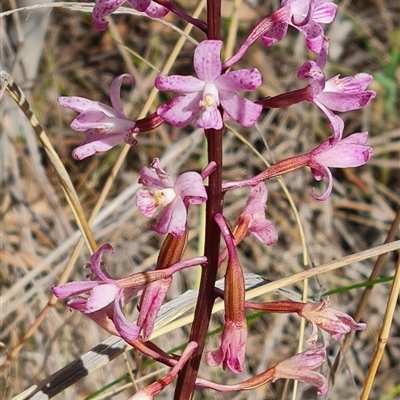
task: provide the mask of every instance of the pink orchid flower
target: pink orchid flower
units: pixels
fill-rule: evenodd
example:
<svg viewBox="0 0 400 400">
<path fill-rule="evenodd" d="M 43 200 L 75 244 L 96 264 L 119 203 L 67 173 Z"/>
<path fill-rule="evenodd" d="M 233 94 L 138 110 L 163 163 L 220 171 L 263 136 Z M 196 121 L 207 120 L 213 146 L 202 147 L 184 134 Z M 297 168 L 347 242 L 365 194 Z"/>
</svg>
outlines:
<svg viewBox="0 0 400 400">
<path fill-rule="evenodd" d="M 327 59 L 329 44 L 328 38 L 324 37 L 323 45 L 318 57 L 317 62 L 311 61 L 306 61 L 298 70 L 297 75 L 299 79 L 309 79 L 309 83 L 306 88 L 291 92 L 300 96 L 305 95 L 305 100 L 315 103 L 327 116 L 331 123 L 334 123 L 335 114 L 332 111 L 340 112 L 344 112 L 361 109 L 376 97 L 376 92 L 371 90 L 366 90 L 369 85 L 372 81 L 373 77 L 366 73 L 360 73 L 350 77 L 341 78 L 337 75 L 327 80 L 323 71 Z"/>
<path fill-rule="evenodd" d="M 254 235 L 260 242 L 266 245 L 271 245 L 277 242 L 278 234 L 275 225 L 270 221 L 265 218 L 265 211 L 268 194 L 266 186 L 264 182 L 261 182 L 250 189 L 250 193 L 245 206 L 241 213 L 237 224 L 233 232 L 236 245 L 239 243 L 243 235 L 250 234 Z"/>
<path fill-rule="evenodd" d="M 328 383 L 325 377 L 319 373 L 312 371 L 322 365 L 326 358 L 326 352 L 327 342 L 323 347 L 307 350 L 280 362 L 267 370 L 259 374 L 240 383 L 230 385 L 220 384 L 199 378 L 196 379 L 196 387 L 208 388 L 223 392 L 228 392 L 250 390 L 257 388 L 269 382 L 274 382 L 278 379 L 293 379 L 308 383 L 318 388 L 318 394 L 325 394 L 328 390 Z"/>
<path fill-rule="evenodd" d="M 267 32 L 261 38 L 264 44 L 270 46 L 278 42 L 284 38 L 287 32 L 288 26 L 291 25 L 302 33 L 306 39 L 306 44 L 309 49 L 315 53 L 319 53 L 323 41 L 322 37 L 324 32 L 320 24 L 328 24 L 332 22 L 336 13 L 337 5 L 333 3 L 333 0 L 282 0 L 281 7 L 287 7 L 291 10 L 285 22 L 276 24 Z"/>
<path fill-rule="evenodd" d="M 215 366 L 222 364 L 224 370 L 228 367 L 233 373 L 244 373 L 244 368 L 245 350 L 247 339 L 247 325 L 245 319 L 239 323 L 236 323 L 226 318 L 225 321 L 222 333 L 221 344 L 217 349 L 207 353 L 206 360 L 208 365 Z"/>
<path fill-rule="evenodd" d="M 325 394 L 328 390 L 328 384 L 326 378 L 318 372 L 312 371 L 322 365 L 326 358 L 326 352 L 327 342 L 323 347 L 307 350 L 278 363 L 272 369 L 274 372 L 273 382 L 278 379 L 293 379 L 308 383 L 318 388 L 318 394 Z"/>
<path fill-rule="evenodd" d="M 136 196 L 136 204 L 144 216 L 149 218 L 153 216 L 159 206 L 163 208 L 153 229 L 160 234 L 165 234 L 170 233 L 176 237 L 180 236 L 184 233 L 187 217 L 187 206 L 190 204 L 198 205 L 204 203 L 207 199 L 207 195 L 201 175 L 196 172 L 190 171 L 182 174 L 175 180 L 159 166 L 159 159 L 155 158 L 152 163 L 150 168 L 144 166 L 140 172 L 139 183 L 144 185 L 147 189 L 139 189 Z"/>
<path fill-rule="evenodd" d="M 131 134 L 135 132 L 136 122 L 129 119 L 125 116 L 120 99 L 120 90 L 122 81 L 126 76 L 134 86 L 134 80 L 132 76 L 128 74 L 122 74 L 113 80 L 110 87 L 110 98 L 113 108 L 96 101 L 92 101 L 81 97 L 58 97 L 59 104 L 78 112 L 79 114 L 70 125 L 72 129 L 78 131 L 87 131 L 85 140 L 74 150 L 72 154 L 75 159 L 80 160 L 99 152 L 105 152 L 117 145 L 121 140 L 130 145 L 134 144 L 137 142 Z"/>
<path fill-rule="evenodd" d="M 151 0 L 97 0 L 97 1 L 92 13 L 92 17 L 95 28 L 101 31 L 107 29 L 108 23 L 103 19 L 112 13 L 122 5 L 123 3 L 128 2 L 132 8 L 138 11 L 145 12 L 149 16 L 153 18 L 161 18 L 165 16 L 169 11 L 164 7 Z"/>
<path fill-rule="evenodd" d="M 182 94 L 173 105 L 163 105 L 158 108 L 157 112 L 164 120 L 177 127 L 185 127 L 193 120 L 195 120 L 195 127 L 200 127 L 206 129 L 221 129 L 223 125 L 223 119 L 218 108 L 220 104 L 228 116 L 242 126 L 249 127 L 256 122 L 263 107 L 235 94 L 237 90 L 254 90 L 262 84 L 262 76 L 257 69 L 245 69 L 222 74 L 222 65 L 220 57 L 223 42 L 219 40 L 205 40 L 198 45 L 194 54 L 194 68 L 198 77 L 174 75 L 170 76 L 160 75 L 156 78 L 155 84 L 156 88 L 162 91 L 173 91 Z"/>
<path fill-rule="evenodd" d="M 304 156 L 308 157 L 307 164 L 311 168 L 314 178 L 318 181 L 327 178 L 327 190 L 320 196 L 315 195 L 315 189 L 313 189 L 312 195 L 317 200 L 326 200 L 332 191 L 333 183 L 333 179 L 332 174 L 329 168 L 340 168 L 357 167 L 366 164 L 372 156 L 372 148 L 365 145 L 368 138 L 368 132 L 355 133 L 342 140 L 340 131 L 340 134 L 335 134 L 326 141 Z M 337 116 L 338 123 L 343 125 L 343 121 Z"/>
<path fill-rule="evenodd" d="M 224 191 L 245 186 L 255 186 L 261 182 L 290 172 L 306 166 L 311 168 L 314 178 L 318 181 L 327 178 L 327 188 L 321 196 L 316 196 L 314 188 L 312 194 L 316 200 L 326 200 L 331 193 L 333 185 L 333 179 L 332 174 L 329 168 L 340 168 L 357 167 L 366 164 L 372 156 L 372 147 L 365 146 L 368 136 L 368 132 L 355 133 L 342 140 L 342 136 L 344 125 L 343 120 L 337 116 L 333 116 L 332 124 L 334 128 L 334 134 L 323 143 L 310 152 L 283 160 L 273 165 L 264 171 L 252 178 L 234 182 L 229 182 L 223 185 Z"/>
<path fill-rule="evenodd" d="M 145 285 L 138 287 L 124 287 L 123 280 L 113 279 L 105 270 L 101 258 L 104 251 L 109 251 L 113 254 L 113 249 L 111 245 L 107 243 L 103 245 L 91 256 L 90 261 L 87 265 L 92 271 L 91 281 L 86 281 L 70 282 L 60 286 L 53 288 L 53 293 L 57 298 L 62 299 L 73 296 L 81 296 L 71 300 L 67 303 L 69 307 L 85 314 L 91 318 L 110 333 L 120 336 L 129 342 L 137 339 L 140 329 L 139 327 L 128 322 L 122 311 L 122 307 L 139 294 Z"/>
<path fill-rule="evenodd" d="M 225 241 L 228 253 L 228 264 L 225 276 L 224 285 L 225 321 L 222 333 L 221 344 L 217 349 L 208 353 L 206 357 L 207 363 L 211 366 L 216 366 L 222 364 L 224 370 L 228 367 L 234 373 L 244 373 L 245 350 L 247 339 L 247 323 L 244 312 L 245 286 L 243 272 L 237 254 L 233 236 L 225 220 L 221 214 L 217 214 L 213 217 L 220 229 Z"/>
<path fill-rule="evenodd" d="M 319 53 L 317 61 L 306 61 L 299 69 L 297 73 L 298 79 L 308 79 L 309 84 L 305 87 L 262 100 L 258 103 L 267 108 L 278 108 L 285 107 L 305 101 L 315 103 L 327 116 L 334 130 L 337 131 L 336 124 L 337 117 L 334 112 L 343 112 L 361 109 L 376 97 L 376 92 L 371 90 L 366 90 L 373 79 L 371 75 L 364 73 L 360 73 L 350 77 L 341 78 L 337 75 L 327 80 L 323 71 L 327 59 L 329 44 L 329 39 L 324 36 L 321 50 Z"/>
<path fill-rule="evenodd" d="M 265 183 L 262 181 L 250 188 L 250 194 L 244 207 L 233 230 L 234 241 L 236 246 L 248 235 L 252 234 L 262 243 L 266 245 L 271 245 L 277 242 L 278 238 L 278 234 L 275 225 L 270 221 L 265 218 L 265 212 L 268 193 Z M 221 253 L 219 259 L 219 266 L 228 254 L 226 247 Z M 232 183 L 223 184 L 223 190 L 231 184 Z"/>
<path fill-rule="evenodd" d="M 344 334 L 354 330 L 364 330 L 367 324 L 361 323 L 357 323 L 347 314 L 329 306 L 329 299 L 327 298 L 320 303 L 308 302 L 307 303 L 292 301 L 275 301 L 263 303 L 245 302 L 245 307 L 249 309 L 260 310 L 267 312 L 282 313 L 296 313 L 310 322 L 313 326 L 312 334 L 306 341 L 311 347 L 315 347 L 318 337 L 318 331 L 317 327 L 331 334 L 334 341 L 339 340 Z"/>
<path fill-rule="evenodd" d="M 329 298 L 325 298 L 321 303 L 306 303 L 302 306 L 302 310 L 297 313 L 313 324 L 312 335 L 307 339 L 307 343 L 314 348 L 318 337 L 318 333 L 317 326 L 324 330 L 332 335 L 333 340 L 338 341 L 345 334 L 353 330 L 363 330 L 366 328 L 366 324 L 362 323 L 357 323 L 347 314 L 329 306 Z"/>
</svg>

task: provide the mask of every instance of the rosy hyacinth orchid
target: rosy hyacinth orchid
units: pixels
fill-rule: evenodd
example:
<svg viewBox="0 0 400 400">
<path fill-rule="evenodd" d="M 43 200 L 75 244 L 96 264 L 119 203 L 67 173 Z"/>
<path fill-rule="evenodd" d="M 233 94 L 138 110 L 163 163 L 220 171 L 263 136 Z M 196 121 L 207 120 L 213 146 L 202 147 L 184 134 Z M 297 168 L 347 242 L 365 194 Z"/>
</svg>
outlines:
<svg viewBox="0 0 400 400">
<path fill-rule="evenodd" d="M 270 46 L 278 42 L 284 38 L 287 32 L 288 26 L 290 25 L 299 30 L 305 36 L 307 47 L 315 53 L 319 53 L 321 48 L 323 39 L 322 37 L 324 32 L 320 24 L 328 24 L 332 22 L 336 13 L 337 5 L 333 3 L 333 0 L 282 0 L 281 7 L 289 7 L 290 11 L 286 21 L 282 23 L 274 25 L 270 30 L 263 35 L 261 39 L 265 45 Z"/>
<path fill-rule="evenodd" d="M 133 86 L 135 81 L 132 76 L 128 74 L 122 74 L 113 80 L 110 87 L 110 99 L 113 107 L 108 106 L 99 102 L 76 96 L 68 97 L 58 97 L 59 104 L 78 112 L 79 114 L 70 125 L 72 129 L 78 131 L 87 131 L 85 140 L 74 150 L 72 154 L 75 159 L 80 160 L 99 152 L 103 152 L 107 151 L 118 144 L 121 140 L 130 145 L 137 143 L 132 135 L 135 131 L 136 126 L 136 122 L 126 117 L 122 108 L 120 97 L 120 90 L 123 78 L 128 78 Z"/>
<path fill-rule="evenodd" d="M 113 249 L 111 245 L 107 243 L 99 248 L 91 257 L 90 261 L 87 265 L 92 271 L 89 281 L 70 282 L 52 289 L 55 296 L 60 299 L 64 299 L 70 297 L 75 297 L 67 303 L 69 307 L 85 314 L 109 332 L 115 335 L 120 336 L 129 343 L 137 339 L 140 331 L 140 327 L 134 324 L 129 323 L 122 312 L 122 307 L 135 297 L 137 297 L 148 284 L 171 276 L 175 273 L 183 269 L 198 265 L 204 265 L 207 261 L 207 257 L 197 257 L 179 262 L 161 270 L 154 270 L 141 273 L 136 273 L 120 279 L 114 279 L 107 273 L 101 260 L 102 255 L 104 251 L 109 251 L 113 254 Z"/>
<path fill-rule="evenodd" d="M 327 80 L 323 71 L 326 63 L 329 45 L 329 40 L 324 37 L 323 45 L 318 57 L 317 62 L 311 61 L 306 61 L 298 70 L 297 75 L 299 79 L 308 79 L 309 83 L 307 87 L 293 92 L 300 96 L 304 95 L 306 101 L 313 102 L 326 114 L 332 124 L 334 121 L 334 112 L 344 112 L 361 109 L 376 97 L 376 92 L 371 90 L 367 90 L 367 88 L 373 80 L 372 76 L 366 73 L 359 73 L 354 76 L 341 78 L 337 75 Z"/>
<path fill-rule="evenodd" d="M 277 242 L 278 234 L 275 225 L 270 221 L 265 218 L 265 211 L 268 194 L 266 186 L 264 182 L 261 182 L 250 189 L 250 193 L 245 206 L 240 215 L 237 223 L 233 231 L 236 245 L 241 241 L 243 237 L 249 234 L 253 235 L 262 243 L 266 245 L 271 245 Z"/>
<path fill-rule="evenodd" d="M 153 216 L 159 206 L 162 210 L 158 217 L 156 224 L 152 229 L 161 234 L 171 233 L 175 236 L 181 236 L 185 229 L 187 214 L 187 207 L 189 204 L 198 205 L 204 203 L 207 199 L 207 195 L 201 175 L 196 172 L 189 171 L 182 174 L 175 180 L 159 166 L 159 158 L 153 160 L 150 168 L 144 166 L 140 172 L 139 184 L 145 185 L 146 189 L 139 189 L 136 196 L 136 203 L 139 209 L 144 216 L 149 218 Z"/>
<path fill-rule="evenodd" d="M 232 372 L 239 373 L 244 373 L 244 368 L 245 350 L 247 339 L 247 323 L 244 312 L 245 287 L 244 282 L 243 271 L 238 258 L 232 234 L 226 222 L 221 214 L 215 214 L 214 219 L 220 228 L 226 244 L 229 258 L 225 278 L 224 285 L 225 321 L 222 333 L 221 344 L 217 349 L 208 353 L 206 357 L 207 363 L 211 366 L 216 366 L 222 363 L 224 371 L 228 367 Z"/>
<path fill-rule="evenodd" d="M 326 191 L 320 196 L 316 196 L 314 188 L 312 193 L 313 197 L 318 200 L 326 200 L 332 191 L 333 179 L 330 168 L 340 168 L 357 167 L 366 164 L 372 156 L 372 148 L 365 145 L 368 138 L 368 132 L 355 133 L 341 140 L 341 136 L 333 136 L 312 151 L 308 155 L 309 159 L 307 165 L 311 168 L 314 178 L 319 181 L 326 177 L 327 183 Z"/>
<path fill-rule="evenodd" d="M 267 201 L 268 194 L 266 186 L 264 182 L 260 182 L 256 185 L 251 187 L 249 196 L 245 205 L 232 232 L 236 246 L 248 235 L 252 234 L 262 243 L 266 245 L 273 245 L 278 239 L 278 234 L 275 225 L 270 221 L 265 218 L 266 201 Z M 227 250 L 225 247 L 219 258 L 219 264 L 227 257 Z"/>
<path fill-rule="evenodd" d="M 270 382 L 274 382 L 279 379 L 293 379 L 308 383 L 318 388 L 318 394 L 325 394 L 328 390 L 328 383 L 325 377 L 319 373 L 312 371 L 322 365 L 326 358 L 326 343 L 325 346 L 304 351 L 278 363 L 274 366 L 263 372 L 255 376 L 240 383 L 231 385 L 219 384 L 199 378 L 196 379 L 196 386 L 200 387 L 213 389 L 217 391 L 224 392 L 251 390 Z"/>
<path fill-rule="evenodd" d="M 256 122 L 261 112 L 262 107 L 236 94 L 238 90 L 252 91 L 260 86 L 262 82 L 262 76 L 257 69 L 246 69 L 229 72 L 221 75 L 222 71 L 222 65 L 220 57 L 223 42 L 219 40 L 205 40 L 198 45 L 194 54 L 194 68 L 198 77 L 174 75 L 170 76 L 160 75 L 156 78 L 155 84 L 156 88 L 162 91 L 172 91 L 182 94 L 173 105 L 163 105 L 159 107 L 157 112 L 164 120 L 177 127 L 185 127 L 193 120 L 195 120 L 195 127 L 200 127 L 206 129 L 221 129 L 223 125 L 223 119 L 218 108 L 220 105 L 228 116 L 242 126 L 250 127 Z"/>
<path fill-rule="evenodd" d="M 259 102 L 266 108 L 277 108 L 286 107 L 304 101 L 315 103 L 326 115 L 335 131 L 335 120 L 337 117 L 333 112 L 344 112 L 361 109 L 376 97 L 376 91 L 366 89 L 374 78 L 370 75 L 365 73 L 360 73 L 350 77 L 341 78 L 337 75 L 327 80 L 323 71 L 327 58 L 329 43 L 328 38 L 323 37 L 324 41 L 316 62 L 312 61 L 305 62 L 299 69 L 297 75 L 299 79 L 308 79 L 309 83 L 306 87 L 265 99 Z"/>
<path fill-rule="evenodd" d="M 263 303 L 249 302 L 245 302 L 245 307 L 249 309 L 260 310 L 267 312 L 280 313 L 296 313 L 310 322 L 313 326 L 311 335 L 306 341 L 311 347 L 315 347 L 318 337 L 318 331 L 317 327 L 331 334 L 334 341 L 339 340 L 343 335 L 353 330 L 364 330 L 367 324 L 361 323 L 357 323 L 347 314 L 329 306 L 329 299 L 327 298 L 320 303 L 308 302 L 307 303 L 292 301 L 275 301 Z"/>
<path fill-rule="evenodd" d="M 307 350 L 280 362 L 273 367 L 273 382 L 279 379 L 293 379 L 308 383 L 318 388 L 318 394 L 325 394 L 328 390 L 328 384 L 326 378 L 318 372 L 312 371 L 322 365 L 326 358 L 326 352 L 327 342 L 323 347 Z"/>
<path fill-rule="evenodd" d="M 327 298 L 320 303 L 309 303 L 304 304 L 298 314 L 313 324 L 312 335 L 307 339 L 307 343 L 314 348 L 318 338 L 317 326 L 332 335 L 333 340 L 338 341 L 344 334 L 348 333 L 352 330 L 363 330 L 366 328 L 366 324 L 362 323 L 357 323 L 347 314 L 329 306 L 329 299 Z"/>
<path fill-rule="evenodd" d="M 84 281 L 72 282 L 53 288 L 53 293 L 57 298 L 62 299 L 73 296 L 80 296 L 69 301 L 68 306 L 87 315 L 112 334 L 119 335 L 127 341 L 131 341 L 136 340 L 139 334 L 139 327 L 128 322 L 124 315 L 121 308 L 133 298 L 137 296 L 144 286 L 134 287 L 129 288 L 121 285 L 119 280 L 112 279 L 105 270 L 101 258 L 104 251 L 110 251 L 113 255 L 113 249 L 111 245 L 107 243 L 99 248 L 91 257 L 89 262 L 86 266 L 92 270 L 91 281 Z M 84 294 L 89 293 L 89 296 Z"/>
<path fill-rule="evenodd" d="M 333 177 L 330 168 L 345 168 L 362 166 L 368 162 L 372 156 L 372 148 L 366 145 L 368 136 L 368 132 L 355 133 L 342 140 L 342 135 L 344 124 L 342 119 L 335 115 L 333 121 L 334 130 L 334 134 L 323 143 L 310 152 L 302 155 L 292 157 L 277 163 L 254 177 L 242 181 L 230 182 L 223 186 L 224 191 L 245 186 L 254 186 L 261 182 L 287 173 L 306 166 L 311 168 L 314 178 L 319 181 L 326 177 L 327 183 L 327 188 L 321 196 L 317 196 L 314 188 L 312 194 L 316 200 L 326 200 L 331 193 L 333 185 Z"/>
</svg>

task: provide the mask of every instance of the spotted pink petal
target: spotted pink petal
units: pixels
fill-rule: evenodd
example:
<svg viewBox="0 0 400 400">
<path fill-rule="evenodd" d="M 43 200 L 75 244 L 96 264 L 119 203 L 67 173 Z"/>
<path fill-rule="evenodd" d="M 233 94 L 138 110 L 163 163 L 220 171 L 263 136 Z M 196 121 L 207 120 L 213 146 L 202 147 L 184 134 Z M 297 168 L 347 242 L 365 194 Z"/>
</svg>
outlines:
<svg viewBox="0 0 400 400">
<path fill-rule="evenodd" d="M 149 17 L 157 19 L 160 19 L 167 15 L 169 11 L 168 9 L 158 4 L 154 1 L 151 1 L 150 5 L 149 5 L 145 11 L 145 12 Z"/>
<path fill-rule="evenodd" d="M 90 291 L 95 287 L 99 285 L 99 282 L 93 281 L 80 281 L 76 282 L 69 282 L 65 284 L 52 288 L 52 291 L 58 299 L 64 299 L 69 297 L 79 295 Z"/>
<path fill-rule="evenodd" d="M 116 146 L 120 141 L 120 135 L 115 134 L 113 135 L 101 133 L 98 133 L 94 131 L 88 131 L 85 139 L 77 148 L 73 150 L 72 154 L 73 158 L 77 160 L 81 160 L 86 158 L 97 153 L 105 152 Z"/>
<path fill-rule="evenodd" d="M 177 93 L 187 94 L 190 93 L 196 93 L 202 90 L 205 86 L 205 82 L 196 78 L 192 76 L 184 76 L 176 75 L 168 76 L 161 74 L 157 76 L 155 82 L 155 86 L 158 90 L 165 91 L 173 91 Z"/>
<path fill-rule="evenodd" d="M 254 68 L 255 69 L 248 69 L 229 72 L 218 77 L 215 83 L 219 90 L 230 91 L 245 90 L 252 91 L 258 88 L 262 83 L 262 76 L 258 69 Z"/>
<path fill-rule="evenodd" d="M 127 0 L 128 2 L 132 7 L 133 8 L 138 11 L 146 11 L 146 10 L 149 6 L 151 4 L 151 0 Z"/>
<path fill-rule="evenodd" d="M 257 121 L 260 115 L 262 110 L 262 106 L 260 104 L 256 104 L 244 98 L 239 96 L 235 93 L 228 92 L 224 91 L 220 91 L 220 98 L 221 104 L 225 111 L 229 116 L 231 118 L 239 124 L 245 127 L 250 127 L 254 125 Z"/>
<path fill-rule="evenodd" d="M 220 55 L 223 43 L 222 41 L 218 40 L 207 40 L 200 42 L 196 49 L 194 55 L 194 67 L 197 75 L 200 80 L 206 82 L 206 83 L 215 81 L 221 74 L 222 68 L 222 64 L 220 59 Z"/>
<path fill-rule="evenodd" d="M 171 107 L 168 105 L 162 105 L 157 109 L 157 113 L 167 122 L 177 127 L 184 127 L 188 125 L 200 112 L 201 108 L 200 103 L 202 96 L 201 92 L 198 92 L 189 94 L 184 97 L 180 97 L 178 101 Z"/>
<path fill-rule="evenodd" d="M 92 12 L 92 17 L 93 23 L 96 29 L 101 31 L 107 29 L 108 23 L 104 21 L 104 18 L 109 15 L 122 5 L 126 0 L 98 0 L 95 5 Z"/>
<path fill-rule="evenodd" d="M 115 112 L 114 112 L 113 108 L 99 102 L 90 100 L 85 98 L 74 96 L 61 96 L 57 98 L 58 103 L 63 106 L 71 109 L 79 113 L 90 110 L 96 110 L 101 112 L 110 117 L 115 116 Z"/>
</svg>

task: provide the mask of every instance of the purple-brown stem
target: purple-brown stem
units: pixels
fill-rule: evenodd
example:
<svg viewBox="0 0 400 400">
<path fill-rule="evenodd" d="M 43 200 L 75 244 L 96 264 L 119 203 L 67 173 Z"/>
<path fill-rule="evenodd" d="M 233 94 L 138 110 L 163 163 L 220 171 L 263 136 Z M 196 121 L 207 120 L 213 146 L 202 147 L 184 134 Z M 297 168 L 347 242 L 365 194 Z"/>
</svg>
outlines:
<svg viewBox="0 0 400 400">
<path fill-rule="evenodd" d="M 205 247 L 204 254 L 207 258 L 208 262 L 207 266 L 202 269 L 201 279 L 197 303 L 189 341 L 198 343 L 198 347 L 191 358 L 185 365 L 178 377 L 174 399 L 177 400 L 188 400 L 192 397 L 204 347 L 205 341 L 214 301 L 214 288 L 218 267 L 220 232 L 218 226 L 214 220 L 215 213 L 222 213 L 222 204 L 223 200 L 222 187 L 222 137 L 223 129 L 219 130 L 210 129 L 205 131 L 208 149 L 208 162 L 216 162 L 216 168 L 209 177 L 208 196 L 206 208 Z M 208 39 L 213 40 L 220 39 L 221 0 L 207 0 L 207 15 Z"/>
</svg>

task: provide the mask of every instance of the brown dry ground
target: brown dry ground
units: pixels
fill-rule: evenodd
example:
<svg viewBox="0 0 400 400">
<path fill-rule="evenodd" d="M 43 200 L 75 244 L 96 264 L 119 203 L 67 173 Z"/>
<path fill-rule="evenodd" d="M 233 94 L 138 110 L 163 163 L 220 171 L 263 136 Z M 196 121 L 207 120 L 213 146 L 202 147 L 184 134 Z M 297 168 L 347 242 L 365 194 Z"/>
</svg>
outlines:
<svg viewBox="0 0 400 400">
<path fill-rule="evenodd" d="M 283 178 L 300 214 L 311 262 L 318 265 L 380 245 L 384 242 L 400 204 L 400 127 L 399 100 L 400 4 L 397 0 L 339 1 L 338 16 L 328 32 L 331 38 L 332 57 L 327 66 L 326 74 L 347 76 L 364 71 L 377 77 L 370 87 L 378 92 L 375 101 L 363 110 L 343 114 L 346 135 L 368 129 L 375 156 L 368 165 L 357 169 L 334 171 L 334 191 L 326 202 L 317 202 L 310 196 L 314 183 L 309 170 L 295 172 Z M 78 95 L 109 104 L 108 89 L 112 78 L 124 72 L 134 73 L 138 85 L 133 89 L 124 84 L 122 95 L 129 116 L 136 119 L 152 87 L 156 73 L 153 68 L 139 59 L 139 55 L 160 70 L 180 35 L 164 24 L 129 15 L 112 16 L 127 54 L 125 58 L 109 31 L 97 32 L 92 26 L 88 14 L 55 7 L 51 12 L 38 74 L 33 81 L 25 81 L 17 63 L 14 69 L 16 81 L 26 90 L 32 89 L 28 98 L 67 169 L 88 218 L 122 147 L 77 163 L 71 158 L 71 151 L 82 139 L 82 135 L 68 127 L 75 114 L 58 106 L 56 99 L 59 95 Z M 9 145 L 2 155 L 1 230 L 1 294 L 3 298 L 1 320 L 1 362 L 34 322 L 49 299 L 51 287 L 56 284 L 77 239 L 69 240 L 76 229 L 76 224 L 50 165 L 28 127 L 20 132 L 17 122 L 4 120 L 4 133 Z M 116 205 L 115 200 L 137 181 L 139 169 L 192 133 L 191 127 L 181 130 L 166 125 L 140 138 L 139 144 L 131 148 L 104 202 L 112 207 L 112 214 L 101 218 L 93 230 L 97 243 L 111 242 L 117 252 L 107 263 L 114 277 L 153 266 L 162 239 L 147 230 L 149 222 L 136 212 L 133 194 Z M 69 312 L 64 302 L 59 302 L 48 314 L 0 377 L 2 398 L 8 399 L 48 376 L 108 337 L 96 324 L 76 312 Z M 255 129 L 240 130 L 247 140 L 270 162 L 308 151 L 330 134 L 323 114 L 314 105 L 302 104 L 285 109 L 264 112 L 259 122 L 260 133 Z M 289 202 L 278 181 L 274 180 L 267 184 L 269 192 L 267 215 L 279 228 L 279 242 L 267 248 L 248 237 L 240 246 L 240 256 L 244 269 L 274 280 L 303 270 L 301 238 Z M 260 372 L 297 350 L 300 319 L 292 316 L 266 315 L 250 322 L 245 375 L 241 377 L 202 365 L 201 376 L 227 383 L 236 382 Z M 391 281 L 375 286 L 362 317 L 368 328 L 356 334 L 342 366 L 335 374 L 335 384 L 325 399 L 358 399 L 376 347 L 388 299 Z M 293 31 L 282 43 L 270 49 L 257 42 L 239 64 L 241 68 L 257 67 L 265 77 L 262 88 L 248 97 L 272 96 L 304 85 L 295 78 L 296 69 L 312 55 L 304 50 L 303 39 Z M 161 375 L 145 376 L 157 370 L 157 366 L 136 370 L 138 355 L 128 352 L 58 395 L 57 399 L 82 399 L 126 374 L 130 364 L 140 387 Z M 400 313 L 396 311 L 389 338 L 369 399 L 392 399 L 400 397 Z M 224 138 L 224 180 L 244 178 L 263 169 L 263 162 L 228 129 Z M 313 278 L 309 282 L 309 296 L 317 296 L 320 291 L 336 289 L 367 281 L 377 257 Z M 198 399 L 291 399 L 292 384 L 283 396 L 284 382 L 278 381 L 248 393 L 220 395 L 206 391 L 197 393 Z M 170 173 L 201 168 L 203 146 L 198 142 L 183 151 L 176 147 L 166 167 Z M 251 24 L 277 4 L 256 0 L 239 6 L 239 27 L 234 42 L 241 43 Z M 331 295 L 331 305 L 354 315 L 363 291 L 361 287 Z M 244 189 L 226 195 L 225 215 L 232 224 L 245 203 L 248 191 Z M 167 297 L 171 299 L 197 284 L 197 272 L 189 271 L 176 277 Z M 186 342 L 188 326 L 157 338 L 156 343 L 167 350 Z M 128 378 L 106 390 L 99 398 L 127 399 L 135 391 Z M 186 42 L 173 67 L 173 72 L 191 74 L 192 43 Z M 195 255 L 199 230 L 199 214 L 191 212 L 188 256 Z M 68 279 L 82 279 L 85 273 L 82 267 L 90 255 L 85 247 Z M 398 255 L 390 253 L 379 276 L 393 276 Z M 341 344 L 336 342 L 329 349 L 329 359 L 320 371 L 327 376 Z M 224 4 L 225 36 L 231 23 L 232 2 L 227 0 Z M 297 399 L 312 399 L 316 395 L 301 383 Z M 10 70 L 18 55 L 16 51 L 1 63 Z M 208 339 L 207 350 L 218 346 L 219 334 Z M 213 318 L 212 330 L 221 325 L 222 313 Z M 180 2 L 191 14 L 196 5 L 192 2 Z M 287 288 L 301 294 L 302 283 Z M 3 29 L 11 22 L 11 16 L 2 17 Z M 167 20 L 183 28 L 182 23 L 169 15 Z M 163 94 L 153 103 L 152 110 L 166 98 Z M 202 41 L 203 35 L 194 29 L 192 36 Z M 156 398 L 172 398 L 171 390 Z M 285 299 L 279 293 L 264 299 Z M 133 319 L 135 311 L 132 306 L 127 315 Z M 112 394 L 125 384 L 125 392 Z M 38 161 L 44 169 L 41 175 Z"/>
</svg>

